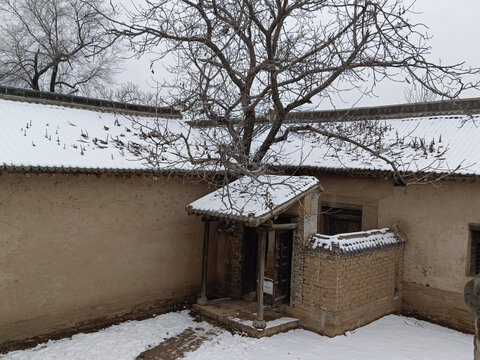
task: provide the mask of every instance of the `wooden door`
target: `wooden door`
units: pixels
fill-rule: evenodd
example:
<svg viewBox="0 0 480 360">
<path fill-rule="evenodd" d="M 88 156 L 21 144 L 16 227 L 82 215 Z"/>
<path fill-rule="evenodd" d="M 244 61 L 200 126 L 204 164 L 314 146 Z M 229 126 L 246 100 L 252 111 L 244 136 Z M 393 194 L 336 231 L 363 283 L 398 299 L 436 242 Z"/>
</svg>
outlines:
<svg viewBox="0 0 480 360">
<path fill-rule="evenodd" d="M 258 236 L 255 228 L 245 227 L 244 230 L 244 236 L 242 276 L 242 295 L 247 294 L 257 289 L 257 268 L 258 246 Z"/>
<path fill-rule="evenodd" d="M 274 302 L 276 303 L 280 302 L 289 303 L 290 295 L 291 269 L 293 238 L 293 230 L 287 230 L 285 231 L 276 231 L 275 236 L 275 268 L 274 291 Z"/>
</svg>

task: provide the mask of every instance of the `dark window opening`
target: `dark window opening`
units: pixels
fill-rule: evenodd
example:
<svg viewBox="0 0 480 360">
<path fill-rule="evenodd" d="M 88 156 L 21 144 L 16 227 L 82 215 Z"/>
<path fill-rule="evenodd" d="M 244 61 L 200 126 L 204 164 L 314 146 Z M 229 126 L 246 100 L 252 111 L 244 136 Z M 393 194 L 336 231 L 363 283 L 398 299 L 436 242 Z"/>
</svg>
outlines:
<svg viewBox="0 0 480 360">
<path fill-rule="evenodd" d="M 323 226 L 322 233 L 326 235 L 334 235 L 342 233 L 357 232 L 362 230 L 362 210 L 360 206 L 337 204 L 332 205 L 326 204 L 322 204 L 322 222 Z"/>
<path fill-rule="evenodd" d="M 472 229 L 471 227 L 470 231 L 471 241 L 471 265 L 470 270 L 471 275 L 476 275 L 480 274 L 480 229 Z"/>
</svg>

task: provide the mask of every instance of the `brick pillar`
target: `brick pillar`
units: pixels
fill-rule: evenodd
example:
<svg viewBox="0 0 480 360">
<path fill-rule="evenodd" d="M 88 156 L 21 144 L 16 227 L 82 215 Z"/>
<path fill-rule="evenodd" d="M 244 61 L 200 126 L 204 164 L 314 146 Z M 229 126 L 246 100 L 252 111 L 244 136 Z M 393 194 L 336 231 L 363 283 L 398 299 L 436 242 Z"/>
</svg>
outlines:
<svg viewBox="0 0 480 360">
<path fill-rule="evenodd" d="M 236 224 L 233 242 L 232 256 L 231 267 L 231 292 L 230 296 L 234 298 L 240 298 L 242 295 L 242 282 L 241 284 L 242 276 L 242 270 L 243 248 L 243 230 L 244 228 L 242 224 Z"/>
<path fill-rule="evenodd" d="M 304 209 L 303 216 L 296 217 L 294 221 L 298 224 L 298 228 L 294 231 L 293 242 L 292 257 L 291 288 L 290 305 L 293 309 L 297 305 L 302 304 L 303 300 L 304 261 L 305 255 L 305 245 L 312 235 L 317 234 L 318 212 L 318 199 L 322 189 L 318 189 L 311 194 L 311 198 L 308 202 L 309 206 Z"/>
<path fill-rule="evenodd" d="M 301 304 L 303 299 L 303 288 L 304 266 L 304 225 L 301 217 L 294 220 L 298 223 L 298 228 L 294 232 L 293 238 L 292 259 L 291 284 L 290 306 L 293 308 L 297 304 Z"/>
<path fill-rule="evenodd" d="M 320 194 L 320 190 L 316 190 L 310 195 L 311 197 L 309 207 L 305 209 L 304 218 L 300 221 L 303 221 L 304 225 L 304 233 L 305 241 L 313 235 L 317 233 L 318 221 L 318 199 Z"/>
</svg>

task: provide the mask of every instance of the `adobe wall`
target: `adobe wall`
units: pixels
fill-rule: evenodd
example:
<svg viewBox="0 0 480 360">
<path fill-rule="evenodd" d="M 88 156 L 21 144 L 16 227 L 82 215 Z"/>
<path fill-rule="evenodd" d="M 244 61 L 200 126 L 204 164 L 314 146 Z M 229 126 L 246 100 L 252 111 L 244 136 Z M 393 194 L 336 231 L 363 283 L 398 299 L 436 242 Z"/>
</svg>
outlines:
<svg viewBox="0 0 480 360">
<path fill-rule="evenodd" d="M 295 282 L 303 281 L 301 292 L 295 295 L 294 300 L 287 312 L 299 318 L 301 325 L 308 329 L 330 336 L 335 336 L 369 323 L 387 314 L 400 311 L 401 306 L 403 267 L 403 245 L 368 251 L 354 255 L 332 254 L 322 250 L 304 250 L 303 274 L 297 271 L 296 277 L 303 276 L 303 279 L 291 279 Z"/>
<path fill-rule="evenodd" d="M 469 224 L 480 224 L 480 184 L 470 180 L 442 182 L 435 187 L 430 185 L 407 188 L 393 186 L 392 181 L 375 178 L 356 178 L 344 176 L 323 176 L 318 176 L 324 188 L 321 201 L 362 205 L 364 211 L 362 223 L 363 230 L 386 227 L 397 224 L 406 238 L 404 262 L 403 311 L 464 331 L 473 332 L 473 315 L 463 303 L 463 287 L 472 277 L 468 275 L 469 263 Z"/>
<path fill-rule="evenodd" d="M 145 311 L 155 312 L 196 297 L 200 290 L 203 236 L 203 225 L 200 218 L 186 215 L 185 205 L 210 191 L 205 185 L 186 183 L 179 177 L 85 175 L 39 174 L 23 174 L 3 173 L 0 178 L 0 345 L 8 341 L 27 338 L 87 323 Z M 210 254 L 210 280 L 215 278 L 216 243 L 213 236 Z"/>
</svg>

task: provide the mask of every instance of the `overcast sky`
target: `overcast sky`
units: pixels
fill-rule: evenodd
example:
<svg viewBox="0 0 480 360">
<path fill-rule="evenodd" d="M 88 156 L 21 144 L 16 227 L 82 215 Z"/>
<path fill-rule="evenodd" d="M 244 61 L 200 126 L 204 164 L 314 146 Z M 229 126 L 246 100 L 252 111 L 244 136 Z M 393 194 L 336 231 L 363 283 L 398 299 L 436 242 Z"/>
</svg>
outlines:
<svg viewBox="0 0 480 360">
<path fill-rule="evenodd" d="M 416 0 L 415 10 L 422 12 L 414 19 L 428 26 L 429 32 L 433 37 L 431 41 L 432 49 L 432 59 L 436 60 L 440 59 L 443 64 L 461 62 L 465 61 L 469 65 L 480 68 L 480 48 L 478 44 L 480 40 L 480 0 Z M 353 106 L 369 106 L 404 103 L 405 99 L 404 90 L 406 84 L 386 82 L 376 88 L 376 97 L 362 97 L 353 93 L 342 96 L 345 103 L 338 99 L 334 105 L 338 108 L 347 108 Z M 125 63 L 125 69 L 118 77 L 118 81 L 131 81 L 138 84 L 145 89 L 149 89 L 147 84 L 152 78 L 149 66 L 150 60 L 146 56 L 138 60 L 133 58 Z M 158 63 L 155 66 L 155 76 L 159 81 L 164 73 L 162 64 Z M 480 97 L 480 92 L 472 92 L 463 94 L 463 97 Z M 319 105 L 319 109 L 326 109 L 333 108 L 331 104 L 326 102 Z"/>
</svg>

